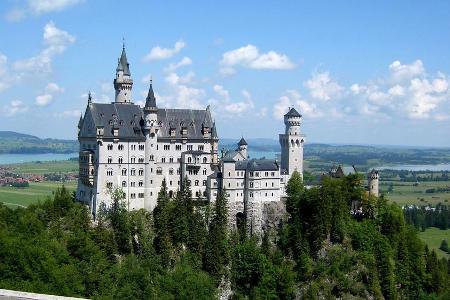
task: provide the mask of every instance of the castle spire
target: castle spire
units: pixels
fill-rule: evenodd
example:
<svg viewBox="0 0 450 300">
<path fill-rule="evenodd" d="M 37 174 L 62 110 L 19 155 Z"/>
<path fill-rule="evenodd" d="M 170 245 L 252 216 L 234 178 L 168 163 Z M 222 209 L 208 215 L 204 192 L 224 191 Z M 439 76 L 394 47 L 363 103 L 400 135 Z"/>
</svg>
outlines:
<svg viewBox="0 0 450 300">
<path fill-rule="evenodd" d="M 92 96 L 90 90 L 88 93 L 88 104 L 91 104 L 92 102 Z"/>
<path fill-rule="evenodd" d="M 152 78 L 150 78 L 150 84 L 146 101 L 144 108 L 145 111 L 155 111 L 157 110 L 156 99 L 154 95 L 154 93 L 152 85 Z"/>
<path fill-rule="evenodd" d="M 118 60 L 118 64 L 116 70 L 116 75 L 114 81 L 114 87 L 116 92 L 115 103 L 132 103 L 132 89 L 133 81 L 131 77 L 131 74 L 126 54 L 125 45 L 123 41 L 123 45 L 121 55 Z"/>
</svg>

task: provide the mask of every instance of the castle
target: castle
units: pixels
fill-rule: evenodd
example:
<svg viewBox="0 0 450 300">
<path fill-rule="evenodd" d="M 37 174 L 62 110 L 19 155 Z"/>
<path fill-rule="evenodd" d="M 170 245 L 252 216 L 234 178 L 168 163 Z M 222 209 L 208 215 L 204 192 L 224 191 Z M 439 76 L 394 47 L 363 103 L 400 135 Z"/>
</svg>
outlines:
<svg viewBox="0 0 450 300">
<path fill-rule="evenodd" d="M 134 104 L 132 94 L 133 81 L 124 47 L 118 62 L 114 79 L 115 101 L 108 104 L 94 103 L 90 94 L 86 109 L 78 124 L 78 138 L 80 147 L 79 164 L 79 179 L 76 194 L 77 200 L 88 205 L 95 219 L 101 205 L 109 206 L 112 202 L 109 190 L 114 187 L 122 187 L 127 210 L 145 209 L 151 211 L 156 206 L 158 192 L 164 179 L 166 180 L 169 196 L 173 197 L 187 179 L 195 198 L 215 201 L 217 194 L 223 190 L 227 193 L 232 218 L 244 212 L 254 228 L 262 228 L 262 208 L 264 203 L 280 202 L 285 193 L 285 185 L 295 170 L 303 175 L 303 149 L 305 138 L 300 131 L 302 116 L 292 107 L 284 116 L 285 132 L 279 135 L 281 150 L 281 162 L 274 159 L 248 159 L 247 143 L 242 137 L 236 150 L 226 152 L 219 158 L 218 149 L 219 136 L 209 106 L 203 110 L 158 108 L 151 81 L 144 108 Z M 236 220 L 230 220 L 234 225 Z"/>
</svg>

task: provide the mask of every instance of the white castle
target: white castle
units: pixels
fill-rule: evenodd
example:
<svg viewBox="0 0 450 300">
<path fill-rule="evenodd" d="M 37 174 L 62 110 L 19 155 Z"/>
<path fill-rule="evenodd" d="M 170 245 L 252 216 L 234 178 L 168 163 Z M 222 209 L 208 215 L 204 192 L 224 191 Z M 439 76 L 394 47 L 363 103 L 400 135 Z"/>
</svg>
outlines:
<svg viewBox="0 0 450 300">
<path fill-rule="evenodd" d="M 284 116 L 285 132 L 279 135 L 281 150 L 281 162 L 274 159 L 249 159 L 247 153 L 247 143 L 242 137 L 235 151 L 227 151 L 219 157 L 218 152 L 219 139 L 209 106 L 204 110 L 158 108 L 151 81 L 144 108 L 132 103 L 132 90 L 133 82 L 124 47 L 118 64 L 114 81 L 115 101 L 109 104 L 93 103 L 90 94 L 84 116 L 80 116 L 78 136 L 80 150 L 79 159 L 79 179 L 76 194 L 77 200 L 88 205 L 95 219 L 101 205 L 109 206 L 112 202 L 109 190 L 114 187 L 121 187 L 124 193 L 127 208 L 131 210 L 144 209 L 152 211 L 157 202 L 157 198 L 163 179 L 165 179 L 170 197 L 174 197 L 182 185 L 184 180 L 188 180 L 195 198 L 215 201 L 217 194 L 222 190 L 226 190 L 233 225 L 237 213 L 245 213 L 255 228 L 262 227 L 261 213 L 264 203 L 280 202 L 285 193 L 285 185 L 295 170 L 303 175 L 303 149 L 305 138 L 300 131 L 302 116 L 292 107 Z"/>
</svg>

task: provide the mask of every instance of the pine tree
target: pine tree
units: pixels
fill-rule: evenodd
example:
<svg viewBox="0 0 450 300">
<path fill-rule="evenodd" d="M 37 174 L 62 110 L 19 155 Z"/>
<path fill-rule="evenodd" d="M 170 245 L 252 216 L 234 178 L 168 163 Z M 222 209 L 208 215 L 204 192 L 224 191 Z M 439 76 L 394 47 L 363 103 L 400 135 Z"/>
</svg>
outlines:
<svg viewBox="0 0 450 300">
<path fill-rule="evenodd" d="M 160 254 L 163 265 L 166 267 L 170 266 L 171 260 L 171 256 L 172 248 L 170 232 L 170 211 L 169 198 L 167 190 L 166 180 L 164 178 L 159 192 L 157 200 L 157 205 L 153 211 L 153 217 L 156 236 L 155 235 L 154 244 L 155 248 L 158 254 Z"/>
</svg>

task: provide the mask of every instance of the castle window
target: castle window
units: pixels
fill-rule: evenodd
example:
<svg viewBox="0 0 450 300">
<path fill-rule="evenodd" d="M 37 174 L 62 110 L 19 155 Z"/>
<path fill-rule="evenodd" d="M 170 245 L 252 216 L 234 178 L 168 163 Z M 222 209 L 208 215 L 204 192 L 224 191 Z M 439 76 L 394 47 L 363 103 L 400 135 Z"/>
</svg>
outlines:
<svg viewBox="0 0 450 300">
<path fill-rule="evenodd" d="M 130 196 L 131 199 L 135 199 L 136 198 L 136 194 L 135 193 L 131 193 Z"/>
<path fill-rule="evenodd" d="M 127 174 L 127 169 L 123 168 L 125 169 L 122 169 L 122 176 L 126 176 Z"/>
<path fill-rule="evenodd" d="M 138 193 L 138 198 L 144 198 L 144 193 Z"/>
<path fill-rule="evenodd" d="M 132 168 L 130 172 L 131 176 L 135 176 L 136 175 L 136 171 L 133 167 L 133 170 Z"/>
<path fill-rule="evenodd" d="M 135 163 L 136 158 L 135 157 L 131 157 L 131 163 Z"/>
<path fill-rule="evenodd" d="M 265 197 L 269 196 L 267 195 L 269 194 L 265 193 Z"/>
<path fill-rule="evenodd" d="M 195 186 L 198 186 L 199 184 L 199 180 L 195 180 Z"/>
<path fill-rule="evenodd" d="M 121 164 L 123 163 L 123 158 L 121 157 L 118 158 L 118 163 Z"/>
<path fill-rule="evenodd" d="M 157 176 L 158 175 L 162 175 L 162 170 L 159 166 L 156 171 Z"/>
<path fill-rule="evenodd" d="M 139 188 L 140 187 L 143 187 L 143 182 L 141 179 L 138 183 Z"/>
<path fill-rule="evenodd" d="M 162 163 L 165 163 L 165 157 L 162 157 L 161 160 Z"/>
<path fill-rule="evenodd" d="M 267 172 L 265 172 L 265 176 L 268 177 L 269 175 L 269 173 Z"/>
<path fill-rule="evenodd" d="M 231 187 L 231 183 L 228 183 L 228 187 Z"/>
<path fill-rule="evenodd" d="M 169 160 L 170 163 L 173 163 L 174 159 L 173 161 L 173 157 L 170 157 Z"/>
<path fill-rule="evenodd" d="M 250 193 L 250 197 L 253 198 L 253 193 Z"/>
<path fill-rule="evenodd" d="M 272 182 L 272 187 L 274 187 L 274 182 Z"/>
<path fill-rule="evenodd" d="M 141 169 L 139 169 L 138 174 L 139 176 L 143 176 L 144 175 L 144 171 L 141 167 Z"/>
<path fill-rule="evenodd" d="M 181 174 L 180 173 L 180 169 L 178 167 L 177 171 L 177 175 Z"/>
<path fill-rule="evenodd" d="M 176 149 L 177 151 L 181 151 L 181 145 L 176 145 Z"/>
<path fill-rule="evenodd" d="M 267 181 L 265 184 L 266 188 L 268 185 Z"/>
<path fill-rule="evenodd" d="M 203 186 L 206 186 L 207 182 L 206 180 L 203 180 Z"/>
<path fill-rule="evenodd" d="M 133 187 L 135 187 L 135 182 L 133 181 L 134 182 L 130 182 L 130 186 Z"/>
<path fill-rule="evenodd" d="M 150 161 L 154 161 L 154 155 L 150 155 Z"/>
<path fill-rule="evenodd" d="M 192 158 L 190 157 L 188 157 L 188 163 L 191 163 L 192 162 Z"/>
<path fill-rule="evenodd" d="M 271 176 L 274 177 L 275 176 L 275 172 L 271 172 Z"/>
<path fill-rule="evenodd" d="M 207 163 L 207 157 L 203 157 L 203 163 Z"/>
<path fill-rule="evenodd" d="M 140 151 L 144 150 L 144 145 L 139 145 L 139 150 L 142 150 Z"/>
<path fill-rule="evenodd" d="M 259 177 L 259 172 L 255 172 L 255 176 L 258 177 Z"/>
<path fill-rule="evenodd" d="M 112 169 L 108 169 L 107 172 L 107 176 L 112 176 L 113 174 L 113 170 Z"/>
<path fill-rule="evenodd" d="M 108 144 L 107 146 L 107 150 L 113 150 L 113 145 L 112 144 Z"/>
<path fill-rule="evenodd" d="M 198 145 L 198 151 L 203 151 L 204 150 L 204 146 L 202 145 Z"/>
<path fill-rule="evenodd" d="M 250 172 L 250 177 L 253 177 L 253 172 Z"/>
<path fill-rule="evenodd" d="M 126 181 L 122 181 L 122 187 L 126 187 Z"/>
<path fill-rule="evenodd" d="M 187 145 L 187 149 L 188 151 L 192 151 L 193 149 L 193 145 Z"/>
<path fill-rule="evenodd" d="M 207 170 L 205 169 L 203 169 L 203 175 L 206 175 L 207 174 Z"/>
<path fill-rule="evenodd" d="M 122 120 L 121 119 L 119 123 L 122 127 L 124 125 L 124 121 Z"/>
<path fill-rule="evenodd" d="M 107 161 L 109 164 L 112 163 L 112 157 L 108 157 Z"/>
<path fill-rule="evenodd" d="M 228 175 L 228 177 L 231 177 L 231 172 L 229 172 Z"/>
<path fill-rule="evenodd" d="M 107 188 L 112 188 L 113 185 L 112 182 L 107 182 L 106 186 L 107 184 Z"/>
<path fill-rule="evenodd" d="M 250 182 L 250 188 L 253 188 L 253 182 Z"/>
<path fill-rule="evenodd" d="M 122 151 L 124 148 L 124 147 L 121 143 L 118 147 L 118 150 Z"/>
<path fill-rule="evenodd" d="M 173 183 L 171 179 L 169 182 L 170 187 L 171 186 L 172 186 Z"/>
<path fill-rule="evenodd" d="M 170 151 L 170 145 L 164 145 L 164 150 L 168 151 L 169 149 Z"/>
<path fill-rule="evenodd" d="M 144 163 L 144 158 L 143 157 L 139 157 L 138 162 L 140 163 Z"/>
<path fill-rule="evenodd" d="M 174 171 L 173 168 L 170 168 L 169 171 L 169 175 L 173 175 Z"/>
</svg>

